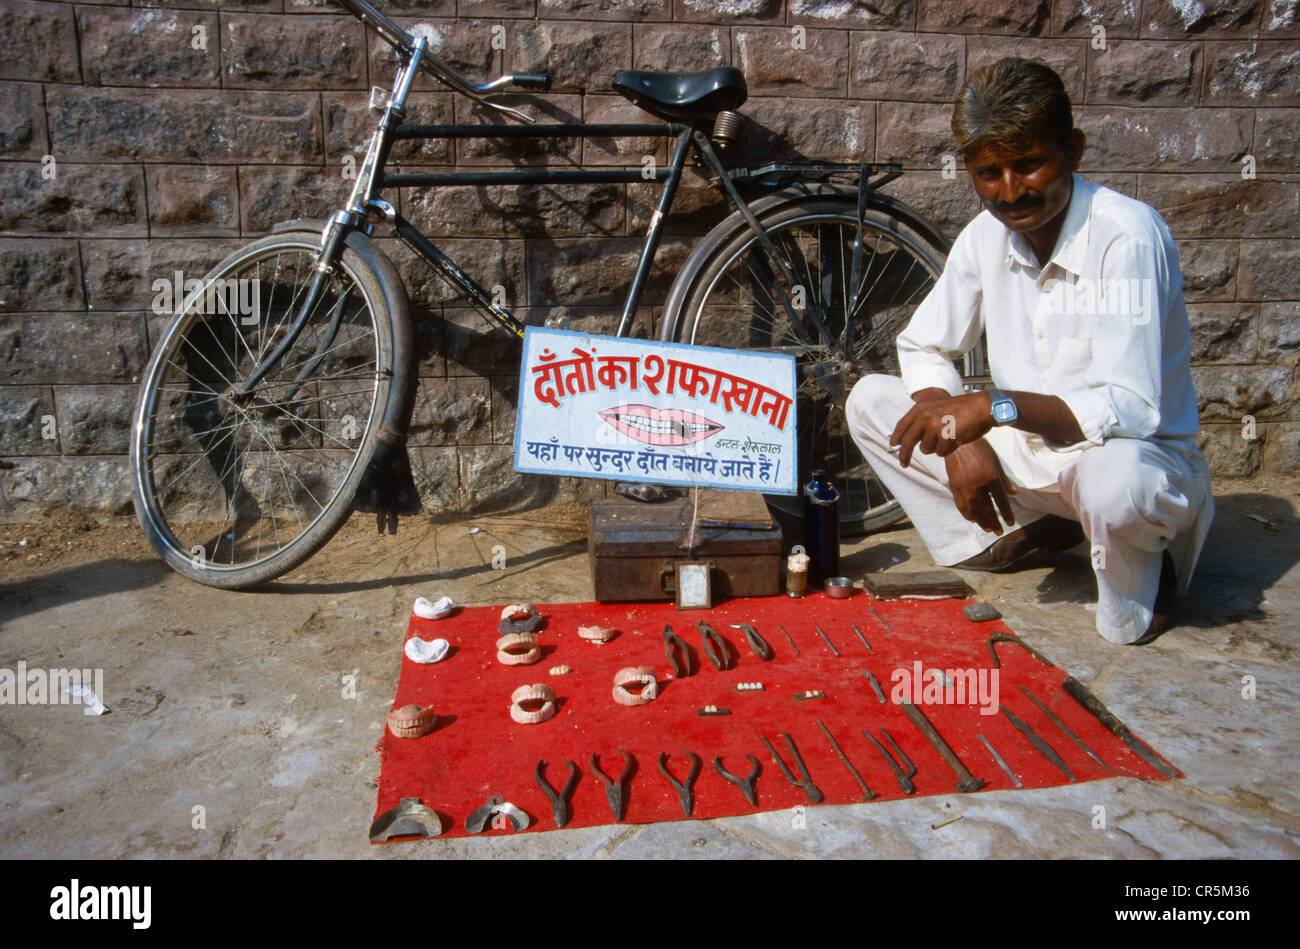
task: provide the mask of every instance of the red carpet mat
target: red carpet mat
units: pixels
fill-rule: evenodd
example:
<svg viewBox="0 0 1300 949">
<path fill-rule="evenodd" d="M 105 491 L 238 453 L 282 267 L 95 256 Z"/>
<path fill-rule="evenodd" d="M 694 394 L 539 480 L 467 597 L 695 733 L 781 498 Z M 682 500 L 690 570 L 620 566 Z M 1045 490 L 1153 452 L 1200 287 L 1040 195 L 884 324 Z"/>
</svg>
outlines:
<svg viewBox="0 0 1300 949">
<path fill-rule="evenodd" d="M 864 793 L 817 724 L 819 720 L 880 801 L 905 796 L 892 770 L 863 729 L 888 749 L 882 727 L 917 769 L 913 781 L 918 796 L 955 792 L 953 773 L 892 698 L 896 695 L 917 705 L 986 790 L 1016 787 L 977 736 L 983 735 L 1027 788 L 1067 784 L 1069 779 L 997 710 L 1003 704 L 1051 746 L 1079 782 L 1112 776 L 1025 695 L 1024 686 L 1118 775 L 1158 780 L 1160 775 L 1061 689 L 1066 673 L 1011 642 L 996 645 L 1001 668 L 994 668 L 988 642 L 993 633 L 1010 633 L 1001 621 L 973 624 L 959 612 L 971 600 L 877 601 L 860 594 L 838 601 L 817 593 L 800 600 L 781 597 L 730 601 L 709 611 L 678 612 L 672 604 L 539 604 L 547 624 L 537 633 L 543 657 L 530 666 L 504 666 L 494 658 L 500 607 L 467 608 L 444 620 L 410 619 L 409 635 L 449 640 L 450 656 L 438 664 L 420 665 L 404 659 L 395 705 L 433 705 L 438 716 L 436 730 L 418 739 L 398 739 L 384 729 L 376 816 L 406 797 L 418 797 L 442 817 L 445 836 L 466 836 L 465 819 L 491 796 L 500 796 L 530 815 L 529 831 L 554 829 L 551 805 L 532 777 L 540 759 L 551 787 L 563 785 L 569 758 L 582 770 L 571 800 L 571 828 L 615 822 L 603 785 L 586 768 L 589 753 L 597 753 L 602 770 L 616 776 L 622 764 L 618 749 L 626 749 L 637 761 L 626 795 L 626 823 L 684 820 L 677 793 L 657 770 L 658 754 L 669 752 L 669 767 L 680 780 L 687 772 L 686 748 L 702 758 L 692 817 L 701 819 L 811 805 L 803 789 L 789 784 L 760 739 L 765 736 L 795 775 L 799 773 L 781 733 L 790 734 L 826 804 L 863 802 Z M 509 713 L 511 692 L 529 683 L 545 683 L 556 691 L 558 711 L 549 721 L 531 725 L 515 724 Z M 660 695 L 648 705 L 627 708 L 612 701 L 613 676 L 620 668 L 637 665 L 654 667 Z M 691 648 L 694 675 L 673 677 L 660 631 L 667 622 Z M 721 754 L 726 770 L 743 777 L 751 770 L 747 753 L 760 760 L 756 806 L 713 769 L 713 756 Z M 703 618 L 729 645 L 731 669 L 719 671 L 707 660 L 696 623 Z M 734 622 L 753 624 L 775 653 L 770 661 L 759 660 Z M 577 626 L 610 625 L 620 633 L 600 647 L 577 637 Z M 732 710 L 729 716 L 702 717 L 697 710 L 711 704 Z M 872 672 L 887 699 L 880 702 L 863 672 Z M 734 691 L 737 683 L 763 682 L 764 691 Z M 820 690 L 826 697 L 795 701 L 795 694 Z M 817 623 L 840 655 L 836 657 L 813 626 Z M 550 667 L 571 666 L 568 675 L 550 676 Z M 944 669 L 950 687 L 929 672 Z M 850 626 L 856 623 L 873 655 Z M 777 624 L 790 633 L 798 655 Z"/>
</svg>

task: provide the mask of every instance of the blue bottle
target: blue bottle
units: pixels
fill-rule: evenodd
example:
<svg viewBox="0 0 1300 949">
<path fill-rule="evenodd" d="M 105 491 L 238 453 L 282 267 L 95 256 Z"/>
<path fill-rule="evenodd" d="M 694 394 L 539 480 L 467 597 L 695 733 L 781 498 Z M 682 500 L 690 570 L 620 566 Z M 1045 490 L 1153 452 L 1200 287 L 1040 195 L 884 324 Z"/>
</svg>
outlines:
<svg viewBox="0 0 1300 949">
<path fill-rule="evenodd" d="M 813 469 L 811 481 L 804 488 L 804 507 L 805 533 L 810 560 L 809 571 L 809 583 L 815 585 L 822 585 L 827 578 L 839 576 L 839 529 L 837 505 L 839 493 L 828 480 L 824 469 Z"/>
</svg>

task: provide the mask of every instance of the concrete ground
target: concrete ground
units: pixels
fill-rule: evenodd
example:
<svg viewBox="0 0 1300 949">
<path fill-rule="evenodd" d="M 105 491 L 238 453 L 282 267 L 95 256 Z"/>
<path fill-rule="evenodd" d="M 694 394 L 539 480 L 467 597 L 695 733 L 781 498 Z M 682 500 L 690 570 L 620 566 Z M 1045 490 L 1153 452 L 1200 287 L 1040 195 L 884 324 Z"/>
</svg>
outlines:
<svg viewBox="0 0 1300 949">
<path fill-rule="evenodd" d="M 224 593 L 194 585 L 160 567 L 133 524 L 96 525 L 76 519 L 0 527 L 0 668 L 102 667 L 109 715 L 94 717 L 71 705 L 0 707 L 0 857 L 354 857 L 376 859 L 471 857 L 1300 857 L 1300 787 L 1295 718 L 1300 696 L 1295 654 L 1300 638 L 1300 533 L 1297 529 L 1297 481 L 1217 485 L 1218 513 L 1182 625 L 1148 647 L 1111 647 L 1093 631 L 1094 582 L 1084 559 L 1056 554 L 1014 574 L 966 576 L 980 597 L 997 605 L 1012 629 L 1090 687 L 1121 718 L 1186 773 L 1186 780 L 1153 783 L 1117 778 L 1064 787 L 809 808 L 803 826 L 787 812 L 657 825 L 612 826 L 479 839 L 434 840 L 372 848 L 366 840 L 379 764 L 374 748 L 397 683 L 407 614 L 414 596 L 450 595 L 462 605 L 516 601 L 559 602 L 592 598 L 580 510 L 552 507 L 489 517 L 417 518 L 394 537 L 376 537 L 365 518 L 357 518 L 317 558 L 262 593 Z M 845 544 L 844 565 L 850 575 L 897 564 L 918 568 L 932 565 L 913 530 L 904 527 Z M 493 546 L 506 551 L 506 569 L 492 569 Z M 344 676 L 356 675 L 356 699 L 344 698 Z M 964 818 L 934 831 L 930 825 L 957 814 Z"/>
</svg>

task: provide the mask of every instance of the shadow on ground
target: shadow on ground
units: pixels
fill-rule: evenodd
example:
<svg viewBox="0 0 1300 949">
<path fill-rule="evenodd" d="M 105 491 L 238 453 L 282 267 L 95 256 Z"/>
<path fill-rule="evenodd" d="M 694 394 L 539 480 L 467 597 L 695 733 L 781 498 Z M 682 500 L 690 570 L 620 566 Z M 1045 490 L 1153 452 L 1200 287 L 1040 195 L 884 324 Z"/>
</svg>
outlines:
<svg viewBox="0 0 1300 949">
<path fill-rule="evenodd" d="M 171 573 L 162 563 L 143 560 L 127 560 L 115 558 L 68 566 L 31 580 L 0 584 L 0 625 L 22 616 L 55 608 L 87 598 L 115 593 L 140 590 L 160 583 Z"/>
<path fill-rule="evenodd" d="M 299 582 L 295 583 L 273 582 L 257 589 L 262 592 L 298 595 L 334 595 L 429 583 L 434 581 L 443 582 L 501 572 L 489 561 L 480 564 L 397 576 L 391 575 L 364 580 L 337 582 Z M 511 567 L 539 568 L 556 561 L 582 554 L 587 542 L 583 539 L 567 543 L 544 547 L 510 559 Z"/>
<path fill-rule="evenodd" d="M 1211 628 L 1241 619 L 1264 619 L 1266 615 L 1262 608 L 1268 590 L 1276 584 L 1300 561 L 1300 526 L 1289 499 L 1257 493 L 1239 493 L 1216 498 L 1216 515 L 1183 604 L 1178 625 Z M 1067 554 L 1044 554 L 1025 561 L 1025 570 L 1049 565 L 1053 568 L 1039 582 L 1036 589 L 1039 604 L 1070 603 L 1083 604 L 1096 603 L 1096 583 L 1086 556 Z"/>
</svg>

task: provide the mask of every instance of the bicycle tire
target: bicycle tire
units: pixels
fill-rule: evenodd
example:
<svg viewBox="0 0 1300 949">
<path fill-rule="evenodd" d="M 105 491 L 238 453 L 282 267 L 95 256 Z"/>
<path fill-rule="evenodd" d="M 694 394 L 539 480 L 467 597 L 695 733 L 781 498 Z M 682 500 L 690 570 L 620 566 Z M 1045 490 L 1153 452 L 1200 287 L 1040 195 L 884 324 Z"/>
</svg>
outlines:
<svg viewBox="0 0 1300 949">
<path fill-rule="evenodd" d="M 909 218 L 903 205 L 882 198 L 869 204 L 865 213 L 861 285 L 866 291 L 850 318 L 847 295 L 857 216 L 857 188 L 823 185 L 758 201 L 750 207 L 801 285 L 825 316 L 830 330 L 847 343 L 855 365 L 849 375 L 835 374 L 825 384 L 808 381 L 804 372 L 834 357 L 799 341 L 776 294 L 759 292 L 770 282 L 771 268 L 762 262 L 757 239 L 737 211 L 713 229 L 691 257 L 669 296 L 660 339 L 704 345 L 794 352 L 799 370 L 799 484 L 806 483 L 813 467 L 824 467 L 840 492 L 839 513 L 842 534 L 876 531 L 907 516 L 874 474 L 847 432 L 842 407 L 853 382 L 863 372 L 898 372 L 895 339 L 942 270 L 947 254 L 936 232 Z M 769 504 L 795 515 L 803 513 L 801 496 L 766 495 Z"/>
<path fill-rule="evenodd" d="M 318 232 L 275 233 L 236 251 L 215 267 L 185 299 L 161 337 L 143 376 L 133 428 L 130 457 L 137 517 L 152 547 L 173 570 L 203 585 L 240 590 L 275 579 L 304 562 L 330 539 L 345 521 L 391 399 L 403 397 L 393 383 L 395 336 L 405 340 L 401 322 L 409 319 L 406 291 L 392 263 L 360 232 L 349 233 L 325 291 L 294 345 L 254 389 L 254 398 L 241 406 L 221 395 L 284 337 L 313 271 L 322 238 Z M 240 304 L 230 308 L 230 287 Z"/>
</svg>

